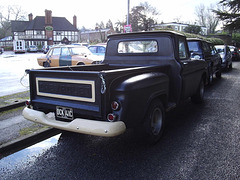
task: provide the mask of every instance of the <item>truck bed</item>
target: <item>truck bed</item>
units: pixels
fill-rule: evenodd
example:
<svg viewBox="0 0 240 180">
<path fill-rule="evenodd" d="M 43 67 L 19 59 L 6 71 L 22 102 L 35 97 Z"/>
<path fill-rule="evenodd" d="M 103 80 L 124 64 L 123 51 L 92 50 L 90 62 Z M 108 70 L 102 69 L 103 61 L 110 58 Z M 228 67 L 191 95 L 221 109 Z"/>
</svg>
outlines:
<svg viewBox="0 0 240 180">
<path fill-rule="evenodd" d="M 30 93 L 32 104 L 35 110 L 38 110 L 46 113 L 51 112 L 56 112 L 56 107 L 65 107 L 70 108 L 74 110 L 74 117 L 103 119 L 107 116 L 105 113 L 107 108 L 106 105 L 109 100 L 109 95 L 105 95 L 110 93 L 110 89 L 111 84 L 107 84 L 107 82 L 112 82 L 116 79 L 127 76 L 144 72 L 152 72 L 154 67 L 143 67 L 129 66 L 107 65 L 101 64 L 103 65 L 79 66 L 64 67 L 54 68 L 48 68 L 35 70 L 31 70 L 29 75 L 30 77 L 30 81 L 33 83 L 30 88 Z"/>
</svg>

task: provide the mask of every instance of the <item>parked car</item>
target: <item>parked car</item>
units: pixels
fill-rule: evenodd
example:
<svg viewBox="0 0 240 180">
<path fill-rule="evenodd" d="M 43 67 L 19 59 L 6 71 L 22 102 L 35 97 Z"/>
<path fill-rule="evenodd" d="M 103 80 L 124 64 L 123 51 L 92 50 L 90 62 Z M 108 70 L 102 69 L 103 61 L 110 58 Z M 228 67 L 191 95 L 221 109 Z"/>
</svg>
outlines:
<svg viewBox="0 0 240 180">
<path fill-rule="evenodd" d="M 221 62 L 222 60 L 220 56 L 217 52 L 214 46 L 214 45 L 209 42 L 205 41 L 201 39 L 195 38 L 187 38 L 189 49 L 191 56 L 192 59 L 201 59 L 207 62 L 208 68 L 208 84 L 211 84 L 213 80 L 213 75 L 215 74 L 217 78 L 221 78 Z"/>
<path fill-rule="evenodd" d="M 28 49 L 26 50 L 29 52 L 37 52 L 38 50 L 37 46 L 33 45 L 30 45 Z"/>
<path fill-rule="evenodd" d="M 52 46 L 50 45 L 46 45 L 48 46 L 43 46 L 43 48 L 42 49 L 44 54 L 46 54 Z"/>
<path fill-rule="evenodd" d="M 51 48 L 46 55 L 38 58 L 37 58 L 39 66 L 50 67 L 66 66 L 77 65 L 83 65 L 96 64 L 100 63 L 100 58 L 94 55 L 93 55 L 87 47 L 81 46 L 65 45 L 67 46 L 56 46 Z"/>
<path fill-rule="evenodd" d="M 215 45 L 215 47 L 217 50 L 217 51 L 220 55 L 222 59 L 222 68 L 227 69 L 232 69 L 232 54 L 228 45 Z"/>
<path fill-rule="evenodd" d="M 239 48 L 237 48 L 234 46 L 229 46 L 230 50 L 232 54 L 232 60 L 238 61 L 239 59 L 240 61 L 240 53 L 238 49 Z"/>
<path fill-rule="evenodd" d="M 87 43 L 74 43 L 71 45 L 83 46 L 88 47 L 90 45 Z"/>
<path fill-rule="evenodd" d="M 102 60 L 104 60 L 106 48 L 106 45 L 92 45 L 87 48 L 95 55 L 103 57 L 102 58 Z"/>
</svg>

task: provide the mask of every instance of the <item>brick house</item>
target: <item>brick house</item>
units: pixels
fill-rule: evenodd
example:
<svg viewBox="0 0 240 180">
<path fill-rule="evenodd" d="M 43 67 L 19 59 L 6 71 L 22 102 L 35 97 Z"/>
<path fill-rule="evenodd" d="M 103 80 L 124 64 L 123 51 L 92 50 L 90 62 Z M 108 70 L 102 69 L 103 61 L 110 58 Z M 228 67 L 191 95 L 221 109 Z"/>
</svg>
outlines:
<svg viewBox="0 0 240 180">
<path fill-rule="evenodd" d="M 25 40 L 25 43 L 27 47 L 31 45 L 35 45 L 39 47 L 41 47 L 45 45 L 50 45 L 62 43 L 68 44 L 71 43 L 78 42 L 78 32 L 79 32 L 77 28 L 77 18 L 75 15 L 73 18 L 73 24 L 72 24 L 64 17 L 52 17 L 52 11 L 48 10 L 45 10 L 45 16 L 36 16 L 33 20 L 33 17 L 32 13 L 28 15 L 29 19 L 29 21 L 11 21 L 11 25 L 13 37 L 13 40 Z"/>
</svg>

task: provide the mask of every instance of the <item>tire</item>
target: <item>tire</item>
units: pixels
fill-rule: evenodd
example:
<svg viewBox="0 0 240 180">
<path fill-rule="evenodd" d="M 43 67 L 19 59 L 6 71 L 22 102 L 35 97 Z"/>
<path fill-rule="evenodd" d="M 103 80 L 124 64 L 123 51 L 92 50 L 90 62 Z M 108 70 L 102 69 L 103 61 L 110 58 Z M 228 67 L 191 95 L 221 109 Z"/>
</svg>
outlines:
<svg viewBox="0 0 240 180">
<path fill-rule="evenodd" d="M 204 87 L 205 89 L 204 84 L 203 78 L 202 78 L 199 84 L 199 86 L 197 90 L 196 94 L 191 97 L 191 101 L 194 103 L 199 104 L 203 102 L 204 96 Z"/>
<path fill-rule="evenodd" d="M 43 67 L 50 67 L 50 66 L 49 62 L 44 62 L 43 65 Z"/>
<path fill-rule="evenodd" d="M 86 65 L 82 62 L 80 62 L 76 65 Z"/>
<path fill-rule="evenodd" d="M 208 84 L 209 85 L 211 85 L 213 81 L 213 72 L 212 67 L 209 73 Z"/>
<path fill-rule="evenodd" d="M 161 137 L 162 136 L 165 124 L 165 111 L 163 106 L 160 100 L 158 99 L 156 99 L 152 101 L 149 107 L 144 120 L 144 128 L 146 136 L 146 142 L 151 145 L 157 143 Z"/>
</svg>

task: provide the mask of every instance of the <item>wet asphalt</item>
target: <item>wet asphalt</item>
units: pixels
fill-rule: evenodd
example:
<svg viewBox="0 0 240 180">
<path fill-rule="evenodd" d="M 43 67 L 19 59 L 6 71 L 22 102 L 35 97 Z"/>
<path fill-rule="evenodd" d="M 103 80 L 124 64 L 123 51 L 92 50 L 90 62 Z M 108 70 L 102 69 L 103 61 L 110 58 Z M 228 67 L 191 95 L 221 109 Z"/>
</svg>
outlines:
<svg viewBox="0 0 240 180">
<path fill-rule="evenodd" d="M 62 133 L 58 143 L 45 151 L 31 156 L 26 160 L 18 164 L 14 168 L 2 167 L 0 169 L 1 179 L 164 179 L 162 180 L 171 179 L 240 179 L 240 113 L 239 108 L 240 90 L 240 62 L 234 62 L 232 70 L 224 72 L 221 80 L 215 79 L 212 85 L 206 88 L 205 97 L 205 102 L 200 105 L 192 104 L 189 100 L 173 111 L 167 114 L 167 127 L 161 140 L 153 146 L 148 146 L 143 142 L 143 138 L 139 132 L 133 130 L 129 130 L 122 135 L 112 138 L 107 138 L 85 135 L 69 133 Z"/>
</svg>

